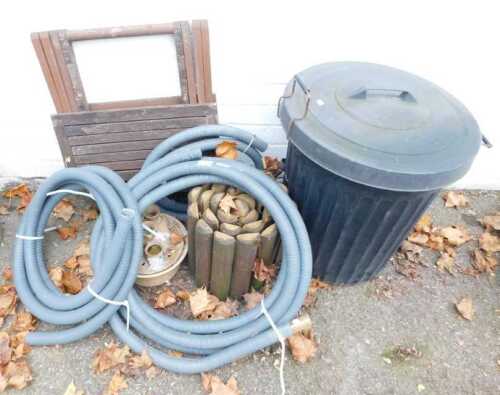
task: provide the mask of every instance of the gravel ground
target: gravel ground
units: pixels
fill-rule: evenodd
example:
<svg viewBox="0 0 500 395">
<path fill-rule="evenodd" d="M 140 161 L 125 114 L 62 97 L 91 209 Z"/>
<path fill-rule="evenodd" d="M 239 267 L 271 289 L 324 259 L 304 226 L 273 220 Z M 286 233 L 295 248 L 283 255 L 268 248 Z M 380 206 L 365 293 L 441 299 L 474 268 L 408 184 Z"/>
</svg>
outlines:
<svg viewBox="0 0 500 395">
<path fill-rule="evenodd" d="M 377 280 L 353 286 L 341 286 L 319 292 L 317 303 L 309 309 L 319 346 L 316 358 L 305 364 L 297 364 L 288 353 L 285 367 L 285 380 L 290 394 L 465 394 L 500 394 L 500 372 L 497 362 L 500 358 L 499 272 L 496 277 L 484 274 L 477 278 L 461 274 L 453 276 L 438 271 L 434 265 L 436 257 L 435 253 L 425 253 L 425 262 L 429 265 L 418 267 L 418 279 L 411 280 L 396 273 L 390 262 Z M 96 351 L 115 338 L 106 326 L 89 338 L 71 345 L 35 348 L 28 357 L 33 370 L 34 380 L 26 390 L 11 392 L 21 394 L 63 394 L 71 380 L 87 394 L 101 394 L 113 374 L 94 374 L 91 369 L 91 362 Z M 214 372 L 226 381 L 233 374 L 237 380 L 242 394 L 280 394 L 278 368 L 279 348 L 273 347 L 269 350 L 259 352 Z M 437 199 L 429 209 L 436 225 L 464 224 L 475 237 L 481 234 L 482 229 L 476 219 L 500 210 L 500 192 L 484 191 L 468 191 L 467 195 L 472 204 L 469 208 L 457 210 L 443 207 L 442 199 Z M 129 388 L 120 394 L 203 394 L 199 375 L 184 376 L 162 371 L 156 378 L 148 380 L 143 376 L 128 379 Z M 0 267 L 10 262 L 13 237 L 19 218 L 16 213 L 0 217 L 0 225 L 4 231 L 0 252 Z M 48 238 L 47 261 L 61 263 L 70 256 L 75 242 L 62 242 L 53 235 Z M 453 304 L 466 295 L 472 298 L 476 312 L 474 320 L 466 321 L 457 314 Z M 456 266 L 468 267 L 470 251 L 478 244 L 474 239 L 458 249 Z M 416 348 L 421 356 L 399 361 L 392 353 L 399 346 Z M 48 329 L 48 325 L 41 324 L 40 329 Z"/>
</svg>

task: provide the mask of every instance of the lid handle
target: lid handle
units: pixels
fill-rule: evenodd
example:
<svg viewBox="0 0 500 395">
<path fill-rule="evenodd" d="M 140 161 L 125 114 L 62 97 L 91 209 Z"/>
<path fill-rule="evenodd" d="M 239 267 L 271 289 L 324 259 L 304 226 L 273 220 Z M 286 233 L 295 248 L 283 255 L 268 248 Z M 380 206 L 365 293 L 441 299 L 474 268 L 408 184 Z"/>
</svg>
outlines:
<svg viewBox="0 0 500 395">
<path fill-rule="evenodd" d="M 417 102 L 416 97 L 406 90 L 394 89 L 370 88 L 362 87 L 350 95 L 349 98 L 356 99 L 366 99 L 371 96 L 377 96 L 396 97 L 404 101 L 415 103 Z"/>
</svg>

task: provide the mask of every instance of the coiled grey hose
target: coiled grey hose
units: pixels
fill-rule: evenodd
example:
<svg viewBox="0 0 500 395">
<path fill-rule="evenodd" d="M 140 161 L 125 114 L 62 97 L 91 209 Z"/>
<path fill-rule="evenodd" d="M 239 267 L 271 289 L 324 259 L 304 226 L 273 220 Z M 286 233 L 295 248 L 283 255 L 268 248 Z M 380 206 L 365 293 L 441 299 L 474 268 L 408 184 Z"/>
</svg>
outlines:
<svg viewBox="0 0 500 395">
<path fill-rule="evenodd" d="M 311 277 L 311 249 L 305 226 L 293 202 L 271 178 L 255 168 L 236 161 L 202 157 L 204 142 L 220 136 L 265 150 L 265 143 L 248 133 L 235 128 L 214 125 L 194 128 L 177 134 L 159 145 L 147 159 L 142 170 L 128 182 L 127 186 L 111 171 L 95 167 L 62 170 L 51 177 L 40 187 L 17 232 L 24 235 L 41 235 L 54 205 L 65 195 L 59 194 L 47 198 L 46 194 L 52 190 L 77 185 L 88 190 L 95 197 L 101 213 L 92 233 L 91 244 L 91 259 L 95 274 L 93 289 L 108 299 L 120 301 L 127 296 L 131 312 L 131 330 L 127 331 L 125 323 L 126 310 L 94 299 L 86 290 L 75 296 L 64 296 L 51 282 L 47 274 L 42 253 L 42 241 L 17 239 L 14 268 L 15 283 L 22 301 L 38 317 L 44 321 L 56 324 L 77 324 L 73 328 L 54 332 L 35 332 L 28 335 L 27 340 L 30 344 L 41 345 L 67 343 L 87 336 L 108 320 L 117 336 L 135 352 L 146 350 L 156 365 L 177 373 L 198 373 L 216 368 L 277 342 L 278 338 L 259 306 L 230 319 L 207 321 L 183 320 L 160 313 L 144 302 L 132 287 L 142 253 L 142 232 L 138 215 L 128 215 L 132 212 L 141 213 L 146 207 L 164 197 L 199 184 L 212 183 L 230 184 L 248 192 L 266 206 L 278 227 L 282 239 L 283 257 L 280 271 L 270 294 L 265 297 L 264 304 L 282 336 L 289 337 L 294 330 L 292 320 L 296 317 L 306 295 Z M 148 344 L 147 339 L 157 345 L 197 356 L 179 358 L 168 355 L 155 346 Z"/>
</svg>

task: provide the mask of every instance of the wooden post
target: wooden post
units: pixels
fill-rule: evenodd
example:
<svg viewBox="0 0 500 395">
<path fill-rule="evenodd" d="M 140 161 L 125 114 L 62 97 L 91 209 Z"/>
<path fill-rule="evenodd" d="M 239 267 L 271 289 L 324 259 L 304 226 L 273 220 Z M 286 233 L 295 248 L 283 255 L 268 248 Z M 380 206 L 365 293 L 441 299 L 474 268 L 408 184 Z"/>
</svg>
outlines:
<svg viewBox="0 0 500 395">
<path fill-rule="evenodd" d="M 195 227 L 199 217 L 198 204 L 195 202 L 189 205 L 187 212 L 187 219 L 188 241 L 188 265 L 191 273 L 194 275 L 195 271 L 195 264 L 196 260 L 195 253 Z"/>
<path fill-rule="evenodd" d="M 187 197 L 188 199 L 188 204 L 190 204 L 194 202 L 197 202 L 202 191 L 203 191 L 201 186 L 199 186 L 192 188 L 188 193 Z"/>
<path fill-rule="evenodd" d="M 240 224 L 243 225 L 247 224 L 248 223 L 253 222 L 259 219 L 259 214 L 257 210 L 253 209 L 252 209 L 244 216 L 239 219 Z"/>
<path fill-rule="evenodd" d="M 230 294 L 232 298 L 238 298 L 249 291 L 253 270 L 259 244 L 260 236 L 258 233 L 248 233 L 237 236 L 236 251 L 231 281 L 231 287 Z"/>
<path fill-rule="evenodd" d="M 206 190 L 201 193 L 198 201 L 199 203 L 199 208 L 202 213 L 208 208 L 209 208 L 210 200 L 215 191 L 212 190 Z"/>
<path fill-rule="evenodd" d="M 259 258 L 263 259 L 264 263 L 267 265 L 273 264 L 274 253 L 276 242 L 278 237 L 278 233 L 276 224 L 272 224 L 265 229 L 261 234 L 261 243 L 259 251 Z"/>
<path fill-rule="evenodd" d="M 234 224 L 222 223 L 220 227 L 220 231 L 228 235 L 232 236 L 236 236 L 240 234 L 242 230 L 240 226 Z"/>
<path fill-rule="evenodd" d="M 225 192 L 215 192 L 212 196 L 210 200 L 210 209 L 211 209 L 213 213 L 217 213 L 219 206 L 220 201 L 221 201 L 225 194 Z"/>
<path fill-rule="evenodd" d="M 215 230 L 213 238 L 212 265 L 210 283 L 210 292 L 216 296 L 221 300 L 225 300 L 229 294 L 230 290 L 233 261 L 235 249 L 235 238 Z"/>
<path fill-rule="evenodd" d="M 214 231 L 219 229 L 219 221 L 215 215 L 210 208 L 208 208 L 203 212 L 202 217 L 207 223 Z"/>
<path fill-rule="evenodd" d="M 260 233 L 263 229 L 265 224 L 262 220 L 258 220 L 258 221 L 251 222 L 244 225 L 243 224 L 242 231 L 244 233 Z"/>
<path fill-rule="evenodd" d="M 210 283 L 211 262 L 212 252 L 213 230 L 203 219 L 199 219 L 196 224 L 195 229 L 195 255 L 196 259 L 195 268 L 195 281 L 197 287 L 208 287 Z"/>
</svg>

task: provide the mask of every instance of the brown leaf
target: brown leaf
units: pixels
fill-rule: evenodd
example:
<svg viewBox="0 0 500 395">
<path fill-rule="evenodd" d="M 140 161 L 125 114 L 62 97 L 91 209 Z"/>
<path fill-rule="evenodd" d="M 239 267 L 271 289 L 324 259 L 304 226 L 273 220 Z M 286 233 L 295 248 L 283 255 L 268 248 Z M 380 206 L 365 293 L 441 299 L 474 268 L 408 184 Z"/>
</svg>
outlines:
<svg viewBox="0 0 500 395">
<path fill-rule="evenodd" d="M 168 288 L 161 293 L 157 296 L 154 306 L 154 308 L 161 309 L 165 308 L 176 303 L 176 298 L 174 293 Z"/>
<path fill-rule="evenodd" d="M 127 358 L 130 354 L 130 350 L 128 346 L 119 347 L 116 343 L 112 342 L 111 344 L 105 345 L 105 349 L 98 350 L 92 364 L 93 368 L 96 373 L 101 373 L 112 368 L 122 364 L 126 364 Z"/>
<path fill-rule="evenodd" d="M 60 218 L 67 222 L 68 221 L 70 220 L 74 213 L 75 212 L 73 204 L 67 199 L 63 199 L 54 207 L 53 214 L 55 217 Z"/>
<path fill-rule="evenodd" d="M 190 299 L 190 306 L 192 314 L 196 317 L 205 312 L 209 311 L 213 311 L 218 304 L 219 300 L 216 296 L 209 294 L 205 288 L 200 288 L 191 294 Z"/>
<path fill-rule="evenodd" d="M 77 234 L 77 227 L 73 225 L 74 226 L 62 227 L 56 229 L 56 230 L 60 238 L 60 239 L 64 240 L 71 239 L 75 239 Z"/>
<path fill-rule="evenodd" d="M 153 362 L 145 350 L 139 355 L 134 355 L 129 358 L 128 363 L 129 366 L 134 369 L 148 368 L 151 367 Z"/>
<path fill-rule="evenodd" d="M 500 213 L 496 213 L 495 215 L 491 215 L 483 217 L 480 221 L 483 226 L 489 231 L 493 229 L 496 230 L 500 230 Z"/>
<path fill-rule="evenodd" d="M 293 358 L 297 361 L 301 363 L 305 363 L 314 356 L 317 350 L 317 347 L 314 340 L 312 334 L 309 338 L 300 333 L 292 335 L 288 338 L 288 342 L 290 347 Z"/>
<path fill-rule="evenodd" d="M 14 353 L 12 359 L 14 361 L 22 358 L 31 351 L 31 346 L 25 343 L 25 339 L 27 332 L 22 332 L 11 335 L 10 341 L 11 343 L 11 347 Z"/>
<path fill-rule="evenodd" d="M 182 242 L 184 239 L 182 236 L 174 232 L 171 232 L 170 235 L 170 242 L 172 245 L 176 245 Z"/>
<path fill-rule="evenodd" d="M 95 207 L 91 207 L 93 208 L 85 209 L 81 210 L 80 214 L 82 218 L 83 222 L 87 222 L 92 221 L 97 219 L 98 213 L 97 209 Z"/>
<path fill-rule="evenodd" d="M 447 271 L 451 274 L 454 274 L 453 270 L 454 262 L 454 258 L 447 253 L 441 253 L 441 257 L 437 260 L 436 265 L 440 271 Z"/>
<path fill-rule="evenodd" d="M 12 350 L 10 346 L 10 339 L 9 335 L 5 332 L 0 332 L 0 366 L 6 365 L 11 359 L 12 354 Z"/>
<path fill-rule="evenodd" d="M 37 319 L 29 312 L 24 310 L 16 314 L 15 319 L 11 325 L 11 329 L 16 332 L 26 332 L 35 329 L 37 323 Z"/>
<path fill-rule="evenodd" d="M 120 372 L 116 372 L 113 376 L 105 392 L 105 395 L 117 395 L 121 390 L 126 389 L 128 388 L 128 384 L 127 384 L 125 376 L 123 376 Z"/>
<path fill-rule="evenodd" d="M 491 253 L 500 251 L 500 238 L 496 236 L 489 232 L 484 232 L 480 237 L 479 242 L 480 248 L 485 251 Z"/>
<path fill-rule="evenodd" d="M 272 280 L 276 275 L 276 269 L 274 266 L 270 265 L 271 266 L 266 266 L 263 259 L 256 259 L 254 265 L 254 277 L 258 280 L 262 282 L 265 282 L 270 283 Z"/>
<path fill-rule="evenodd" d="M 206 392 L 212 395 L 240 395 L 240 392 L 238 388 L 237 381 L 232 375 L 226 384 L 216 375 L 206 374 L 202 373 L 201 376 L 202 382 L 202 386 Z"/>
<path fill-rule="evenodd" d="M 495 268 L 498 264 L 497 259 L 492 255 L 485 254 L 479 249 L 475 249 L 473 252 L 473 260 L 472 265 L 477 272 L 480 273 L 488 272 L 489 273 L 494 273 Z"/>
<path fill-rule="evenodd" d="M 278 158 L 270 156 L 265 156 L 263 157 L 264 167 L 265 171 L 270 174 L 274 176 L 276 176 L 280 174 L 282 170 L 282 163 Z"/>
<path fill-rule="evenodd" d="M 474 315 L 474 310 L 472 302 L 472 299 L 468 297 L 465 297 L 455 304 L 455 306 L 459 314 L 465 319 L 469 320 L 469 321 L 473 319 Z"/>
<path fill-rule="evenodd" d="M 155 377 L 159 374 L 160 370 L 156 367 L 154 366 L 149 367 L 151 368 L 146 369 L 145 374 L 148 379 L 154 378 Z"/>
<path fill-rule="evenodd" d="M 17 299 L 16 291 L 14 285 L 4 285 L 0 287 L 0 317 L 4 317 L 9 314 L 11 314 L 14 310 L 16 305 Z"/>
<path fill-rule="evenodd" d="M 232 300 L 228 298 L 226 301 L 222 302 L 222 301 L 217 304 L 214 310 L 207 319 L 211 319 L 213 320 L 230 318 L 230 317 L 238 315 L 238 311 L 239 303 L 237 300 Z"/>
<path fill-rule="evenodd" d="M 84 392 L 81 390 L 77 390 L 77 389 L 73 381 L 68 385 L 68 386 L 64 394 L 65 395 L 84 395 Z"/>
<path fill-rule="evenodd" d="M 425 232 L 423 233 L 428 233 L 431 231 L 432 219 L 431 215 L 429 213 L 425 213 L 419 220 L 416 224 L 415 227 L 415 231 L 420 233 Z"/>
<path fill-rule="evenodd" d="M 88 277 L 93 275 L 93 272 L 89 255 L 81 255 L 77 257 L 78 269 L 78 273 Z"/>
<path fill-rule="evenodd" d="M 12 280 L 13 276 L 13 274 L 12 269 L 10 265 L 5 265 L 2 272 L 2 276 L 6 282 Z"/>
<path fill-rule="evenodd" d="M 8 210 L 7 206 L 3 205 L 0 205 L 0 215 L 7 215 L 9 214 L 9 210 Z"/>
<path fill-rule="evenodd" d="M 468 200 L 463 193 L 453 191 L 449 191 L 443 195 L 443 199 L 445 202 L 445 207 L 447 207 L 452 208 L 450 207 L 460 208 L 467 207 L 469 203 Z"/>
<path fill-rule="evenodd" d="M 184 301 L 186 301 L 190 299 L 190 293 L 188 291 L 184 290 L 178 290 L 180 291 L 176 292 L 176 297 L 181 300 Z"/>
<path fill-rule="evenodd" d="M 317 291 L 321 289 L 327 289 L 332 287 L 327 283 L 320 280 L 316 278 L 313 278 L 310 283 L 307 295 L 304 301 L 304 307 L 308 307 L 314 304 L 316 300 L 317 296 Z"/>
<path fill-rule="evenodd" d="M 18 212 L 28 206 L 31 201 L 32 197 L 32 193 L 28 186 L 24 183 L 18 185 L 3 192 L 3 196 L 10 199 L 15 198 L 15 197 L 20 198 L 20 202 L 17 208 Z"/>
<path fill-rule="evenodd" d="M 83 239 L 85 240 L 80 241 L 77 246 L 74 252 L 73 251 L 73 256 L 77 257 L 79 256 L 86 255 L 90 255 L 90 247 L 89 240 L 87 239 Z"/>
<path fill-rule="evenodd" d="M 234 201 L 234 197 L 233 196 L 229 194 L 225 194 L 224 196 L 219 203 L 219 207 L 224 213 L 229 214 L 230 214 L 232 210 L 236 210 L 238 208 L 237 207 Z"/>
<path fill-rule="evenodd" d="M 7 385 L 13 388 L 18 389 L 22 389 L 26 387 L 32 380 L 32 375 L 31 370 L 26 361 L 22 360 L 21 361 L 11 362 L 8 363 L 3 372 L 3 376 L 7 381 Z"/>
<path fill-rule="evenodd" d="M 417 232 L 412 232 L 408 237 L 408 241 L 415 244 L 420 245 L 426 246 L 429 240 L 429 236 L 426 234 L 421 233 Z"/>
<path fill-rule="evenodd" d="M 232 159 L 234 160 L 238 158 L 238 156 L 237 143 L 232 141 L 223 141 L 223 142 L 217 145 L 215 152 L 216 156 L 222 158 L 228 159 Z"/>
<path fill-rule="evenodd" d="M 63 278 L 63 274 L 64 270 L 60 267 L 53 267 L 49 269 L 49 277 L 57 288 L 64 292 Z"/>
<path fill-rule="evenodd" d="M 246 304 L 245 307 L 246 310 L 250 310 L 256 306 L 261 303 L 261 301 L 264 297 L 264 295 L 254 290 L 253 290 L 249 293 L 247 293 L 243 295 L 243 299 L 244 299 Z"/>
<path fill-rule="evenodd" d="M 449 226 L 441 229 L 440 234 L 453 246 L 458 246 L 463 244 L 472 239 L 468 233 L 466 229 L 458 226 Z"/>
<path fill-rule="evenodd" d="M 76 294 L 80 292 L 83 287 L 82 283 L 80 279 L 75 272 L 64 270 L 62 274 L 62 284 L 64 287 L 65 292 L 72 294 Z"/>
</svg>

